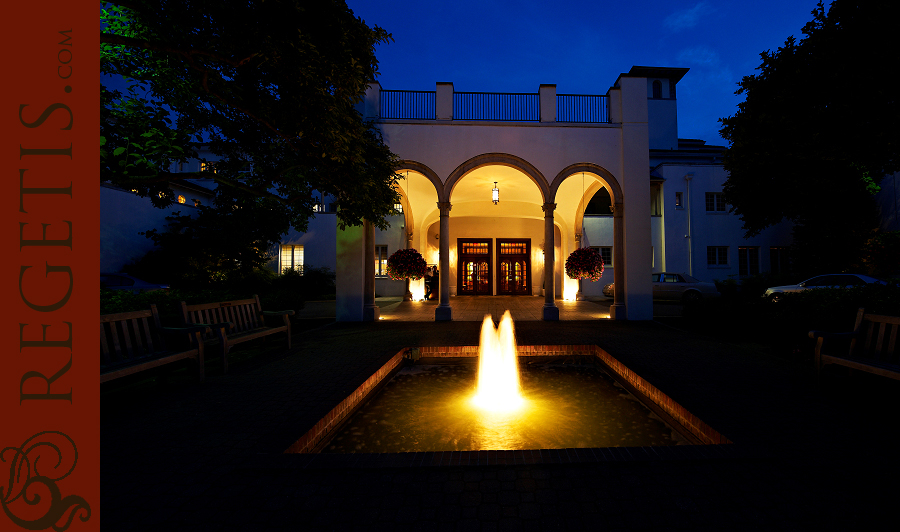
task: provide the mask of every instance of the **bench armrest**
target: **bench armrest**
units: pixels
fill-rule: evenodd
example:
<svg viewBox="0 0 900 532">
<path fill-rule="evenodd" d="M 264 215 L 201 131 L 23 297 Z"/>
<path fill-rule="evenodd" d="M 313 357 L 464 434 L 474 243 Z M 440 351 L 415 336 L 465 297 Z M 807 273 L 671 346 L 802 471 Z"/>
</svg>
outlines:
<svg viewBox="0 0 900 532">
<path fill-rule="evenodd" d="M 821 338 L 826 339 L 850 339 L 858 336 L 858 333 L 853 332 L 837 333 L 833 333 L 814 330 L 808 332 L 808 336 L 813 339 Z"/>
<path fill-rule="evenodd" d="M 286 315 L 291 316 L 295 315 L 295 311 L 293 310 L 283 310 L 279 311 L 263 311 L 262 314 L 264 315 L 273 316 Z"/>
</svg>

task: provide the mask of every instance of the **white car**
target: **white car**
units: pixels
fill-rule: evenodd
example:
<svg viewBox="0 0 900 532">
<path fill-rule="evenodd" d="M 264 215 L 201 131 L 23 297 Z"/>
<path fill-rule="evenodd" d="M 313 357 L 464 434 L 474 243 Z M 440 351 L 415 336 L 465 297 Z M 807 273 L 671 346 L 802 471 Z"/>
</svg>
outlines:
<svg viewBox="0 0 900 532">
<path fill-rule="evenodd" d="M 818 288 L 843 288 L 857 286 L 862 286 L 868 284 L 887 284 L 883 281 L 866 275 L 850 274 L 828 274 L 814 277 L 797 284 L 771 287 L 766 290 L 764 296 L 767 300 L 775 302 L 779 301 L 784 293 L 797 292 Z"/>
<path fill-rule="evenodd" d="M 703 282 L 684 273 L 652 273 L 653 293 L 653 300 L 660 300 L 681 301 L 685 303 L 692 303 L 704 299 L 720 296 L 715 283 Z M 614 284 L 610 283 L 603 287 L 603 294 L 607 297 L 614 298 Z"/>
</svg>

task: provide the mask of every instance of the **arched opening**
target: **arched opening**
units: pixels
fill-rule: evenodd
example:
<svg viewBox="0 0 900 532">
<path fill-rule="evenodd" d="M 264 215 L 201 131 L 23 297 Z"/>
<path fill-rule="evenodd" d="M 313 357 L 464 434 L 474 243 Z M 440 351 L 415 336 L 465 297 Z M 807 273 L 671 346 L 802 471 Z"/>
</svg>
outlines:
<svg viewBox="0 0 900 532">
<path fill-rule="evenodd" d="M 540 295 L 543 284 L 543 262 L 542 252 L 544 229 L 543 197 L 547 188 L 546 180 L 526 162 L 512 156 L 490 154 L 474 158 L 460 166 L 448 180 L 446 188 L 450 189 L 448 196 L 452 209 L 449 227 L 449 272 L 450 294 L 458 296 L 509 295 L 523 296 Z M 499 201 L 493 202 L 492 192 L 495 187 L 499 190 Z M 439 222 L 429 227 L 429 232 L 440 232 Z"/>
<path fill-rule="evenodd" d="M 590 163 L 579 163 L 569 167 L 558 174 L 551 185 L 551 193 L 557 205 L 555 223 L 568 231 L 563 237 L 562 264 L 574 249 L 586 246 L 608 248 L 610 263 L 606 265 L 602 279 L 595 282 L 574 280 L 564 276 L 560 291 L 566 299 L 575 299 L 578 294 L 600 295 L 605 284 L 614 283 L 616 290 L 612 313 L 615 317 L 619 311 L 624 316 L 624 225 L 622 221 L 624 206 L 622 190 L 616 178 L 603 167 Z M 592 201 L 597 212 L 610 212 L 610 214 L 585 215 Z"/>
<path fill-rule="evenodd" d="M 376 259 L 376 275 L 381 274 L 376 280 L 376 292 L 385 295 L 395 295 L 398 290 L 397 281 L 390 280 L 379 267 L 378 260 L 384 260 L 398 249 L 413 248 L 419 251 L 425 259 L 429 267 L 438 264 L 438 243 L 434 238 L 429 239 L 428 228 L 439 216 L 437 205 L 442 192 L 443 186 L 436 173 L 426 166 L 414 161 L 402 161 L 397 171 L 401 178 L 396 187 L 401 197 L 402 213 L 387 231 L 375 231 Z M 417 301 L 423 299 L 425 292 L 424 279 L 410 281 L 409 288 L 412 299 Z M 402 292 L 407 291 L 403 286 Z"/>
</svg>

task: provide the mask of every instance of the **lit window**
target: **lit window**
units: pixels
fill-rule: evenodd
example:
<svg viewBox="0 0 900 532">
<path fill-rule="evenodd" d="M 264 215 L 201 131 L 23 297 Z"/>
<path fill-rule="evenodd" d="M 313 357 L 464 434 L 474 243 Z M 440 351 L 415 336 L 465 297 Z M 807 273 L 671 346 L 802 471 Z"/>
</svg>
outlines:
<svg viewBox="0 0 900 532">
<path fill-rule="evenodd" d="M 684 208 L 683 197 L 683 193 L 681 192 L 675 192 L 675 208 L 678 209 L 682 209 Z"/>
<path fill-rule="evenodd" d="M 178 195 L 177 200 L 179 204 L 185 204 L 186 202 L 186 198 L 182 195 Z"/>
<path fill-rule="evenodd" d="M 195 199 L 193 200 L 195 208 L 196 207 L 200 207 L 202 201 Z"/>
<path fill-rule="evenodd" d="M 200 172 L 209 172 L 216 173 L 216 170 L 212 162 L 201 162 Z"/>
<path fill-rule="evenodd" d="M 739 272 L 739 276 L 759 275 L 759 247 L 739 247 L 738 250 Z"/>
<path fill-rule="evenodd" d="M 728 266 L 728 246 L 707 246 L 707 262 L 708 266 Z"/>
<path fill-rule="evenodd" d="M 281 271 L 283 273 L 287 270 L 292 268 L 296 271 L 302 274 L 303 272 L 304 256 L 304 250 L 303 246 L 293 245 L 281 245 L 280 261 Z"/>
<path fill-rule="evenodd" d="M 726 212 L 726 205 L 723 193 L 718 193 L 708 192 L 705 194 L 706 210 L 708 212 Z"/>
<path fill-rule="evenodd" d="M 387 252 L 387 245 L 375 245 L 375 275 L 378 277 L 383 277 L 387 275 L 386 270 L 387 261 L 388 257 Z"/>
</svg>

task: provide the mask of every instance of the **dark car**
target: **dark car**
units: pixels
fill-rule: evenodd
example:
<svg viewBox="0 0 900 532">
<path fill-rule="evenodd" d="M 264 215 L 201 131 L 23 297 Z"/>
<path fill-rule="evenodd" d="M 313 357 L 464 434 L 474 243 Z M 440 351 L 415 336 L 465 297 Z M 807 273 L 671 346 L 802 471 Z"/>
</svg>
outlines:
<svg viewBox="0 0 900 532">
<path fill-rule="evenodd" d="M 704 282 L 686 274 L 661 272 L 652 274 L 653 289 L 653 300 L 681 301 L 686 303 L 693 302 L 708 298 L 718 297 L 719 293 L 714 283 Z M 603 289 L 603 294 L 607 297 L 614 297 L 614 284 L 606 284 Z"/>
<path fill-rule="evenodd" d="M 867 284 L 887 284 L 883 281 L 869 276 L 856 274 L 827 274 L 814 277 L 794 285 L 786 285 L 771 287 L 766 290 L 763 296 L 768 300 L 775 302 L 779 301 L 784 293 L 795 292 L 818 288 L 843 288 L 857 286 L 863 286 Z"/>
<path fill-rule="evenodd" d="M 124 273 L 100 273 L 100 280 L 101 288 L 113 290 L 126 290 L 135 293 L 148 292 L 158 290 L 168 290 L 168 285 L 149 283 Z"/>
</svg>

